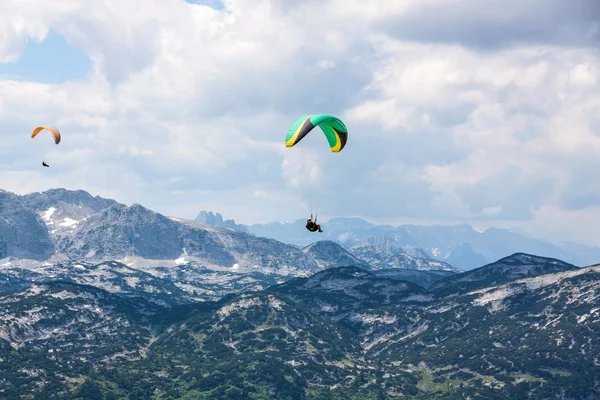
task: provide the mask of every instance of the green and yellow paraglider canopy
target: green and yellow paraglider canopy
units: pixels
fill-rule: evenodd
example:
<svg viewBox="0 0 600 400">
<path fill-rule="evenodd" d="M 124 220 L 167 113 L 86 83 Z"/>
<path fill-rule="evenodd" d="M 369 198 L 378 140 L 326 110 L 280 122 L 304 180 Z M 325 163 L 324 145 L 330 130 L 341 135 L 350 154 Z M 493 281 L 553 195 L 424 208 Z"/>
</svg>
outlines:
<svg viewBox="0 0 600 400">
<path fill-rule="evenodd" d="M 304 116 L 295 121 L 289 130 L 286 137 L 286 147 L 293 147 L 303 139 L 314 127 L 319 126 L 325 135 L 329 143 L 332 152 L 338 152 L 342 150 L 346 144 L 348 135 L 347 128 L 341 120 L 331 115 L 319 114 L 321 115 L 314 115 Z"/>
</svg>

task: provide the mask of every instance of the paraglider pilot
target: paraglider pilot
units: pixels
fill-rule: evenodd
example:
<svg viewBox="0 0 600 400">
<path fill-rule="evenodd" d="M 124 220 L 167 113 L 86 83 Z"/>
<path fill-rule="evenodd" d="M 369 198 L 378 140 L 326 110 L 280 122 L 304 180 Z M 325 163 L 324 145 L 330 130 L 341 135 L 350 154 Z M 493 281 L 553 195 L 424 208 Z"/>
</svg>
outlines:
<svg viewBox="0 0 600 400">
<path fill-rule="evenodd" d="M 307 219 L 306 227 L 310 232 L 314 232 L 318 231 L 319 232 L 323 232 L 320 225 L 318 223 L 317 225 L 317 220 L 315 217 L 315 221 L 312 221 L 312 214 L 311 217 Z"/>
</svg>

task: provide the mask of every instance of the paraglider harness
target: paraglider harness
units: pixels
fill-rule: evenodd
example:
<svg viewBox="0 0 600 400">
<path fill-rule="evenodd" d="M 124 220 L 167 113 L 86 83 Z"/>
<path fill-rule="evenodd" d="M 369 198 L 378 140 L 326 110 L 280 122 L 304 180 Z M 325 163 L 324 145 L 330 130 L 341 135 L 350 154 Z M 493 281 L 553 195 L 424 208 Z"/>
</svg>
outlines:
<svg viewBox="0 0 600 400">
<path fill-rule="evenodd" d="M 315 221 L 312 221 L 312 214 L 311 216 L 308 220 L 307 218 L 306 228 L 311 232 L 315 232 L 318 231 L 322 232 L 319 225 L 317 223 L 317 219 L 315 215 Z"/>
</svg>

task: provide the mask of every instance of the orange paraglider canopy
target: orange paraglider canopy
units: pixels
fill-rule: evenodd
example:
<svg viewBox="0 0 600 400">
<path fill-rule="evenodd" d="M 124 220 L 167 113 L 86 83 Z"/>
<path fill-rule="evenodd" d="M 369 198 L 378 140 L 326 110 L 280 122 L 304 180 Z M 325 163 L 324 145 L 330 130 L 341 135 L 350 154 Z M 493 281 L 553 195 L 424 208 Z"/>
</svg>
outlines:
<svg viewBox="0 0 600 400">
<path fill-rule="evenodd" d="M 55 128 L 51 126 L 42 125 L 44 126 L 39 126 L 34 129 L 31 134 L 32 139 L 36 137 L 39 132 L 45 129 L 51 133 L 54 139 L 55 143 L 55 144 L 59 144 L 61 140 L 61 135 L 59 131 Z"/>
</svg>

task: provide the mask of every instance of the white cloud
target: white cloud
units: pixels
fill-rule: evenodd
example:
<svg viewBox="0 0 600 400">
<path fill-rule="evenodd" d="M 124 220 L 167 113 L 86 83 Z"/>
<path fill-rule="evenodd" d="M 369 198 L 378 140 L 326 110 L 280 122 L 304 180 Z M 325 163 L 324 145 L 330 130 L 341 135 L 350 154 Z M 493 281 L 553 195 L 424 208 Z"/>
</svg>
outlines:
<svg viewBox="0 0 600 400">
<path fill-rule="evenodd" d="M 178 0 L 80 1 L 3 0 L 0 21 L 0 62 L 16 62 L 29 40 L 41 40 L 53 29 L 90 56 L 95 65 L 86 80 L 53 85 L 31 82 L 0 80 L 0 127 L 6 144 L 0 150 L 0 183 L 7 190 L 24 192 L 62 186 L 80 188 L 125 202 L 137 202 L 173 215 L 192 216 L 207 207 L 243 222 L 302 218 L 310 204 L 320 199 L 324 215 L 356 215 L 381 220 L 473 221 L 547 228 L 566 222 L 563 213 L 596 213 L 594 199 L 600 199 L 600 187 L 594 179 L 600 147 L 599 91 L 600 65 L 598 20 L 589 11 L 594 3 L 578 0 L 568 9 L 559 1 L 510 2 L 510 7 L 486 0 L 484 7 L 471 0 L 339 1 L 229 0 L 222 11 Z M 343 116 L 351 136 L 344 152 L 332 154 L 318 128 L 307 140 L 307 150 L 286 149 L 283 142 L 288 126 L 299 116 L 309 113 L 328 113 Z M 63 142 L 58 146 L 39 136 L 33 144 L 28 135 L 34 125 L 51 123 L 63 131 Z M 311 174 L 317 199 L 306 197 L 307 174 Z M 47 159 L 52 168 L 40 170 L 41 159 Z M 555 18 L 555 29 L 544 22 L 545 18 Z"/>
</svg>

